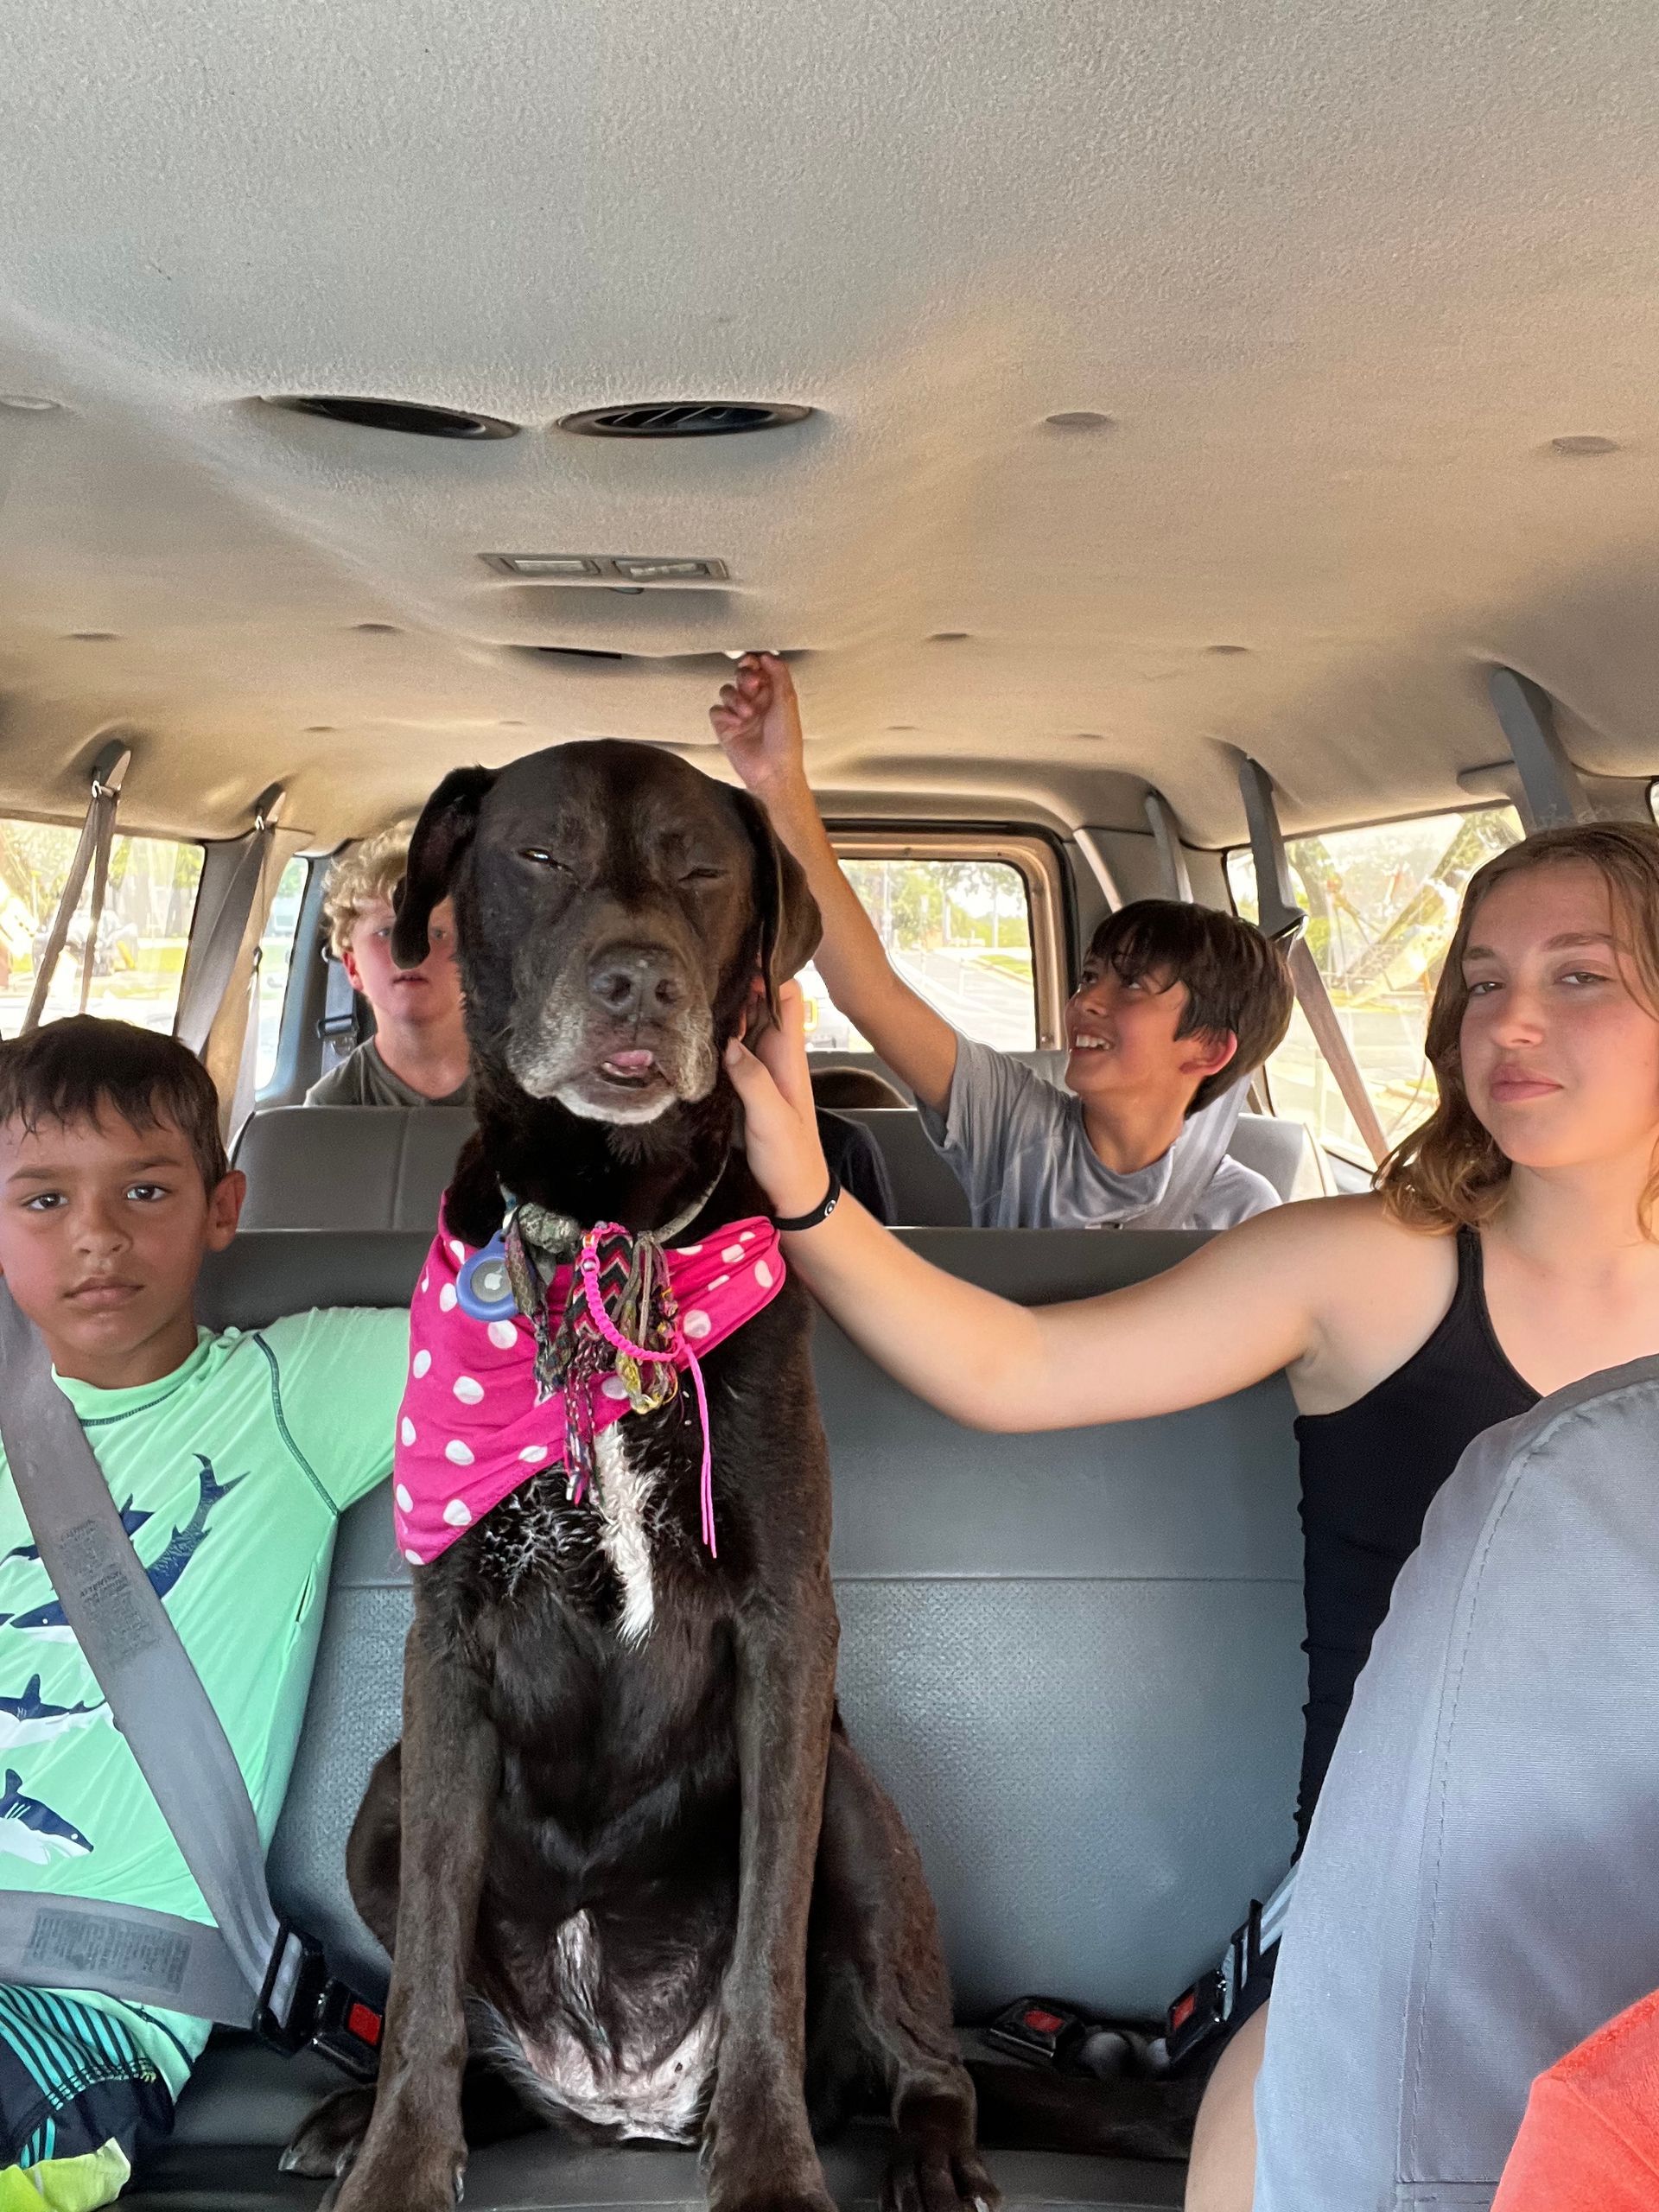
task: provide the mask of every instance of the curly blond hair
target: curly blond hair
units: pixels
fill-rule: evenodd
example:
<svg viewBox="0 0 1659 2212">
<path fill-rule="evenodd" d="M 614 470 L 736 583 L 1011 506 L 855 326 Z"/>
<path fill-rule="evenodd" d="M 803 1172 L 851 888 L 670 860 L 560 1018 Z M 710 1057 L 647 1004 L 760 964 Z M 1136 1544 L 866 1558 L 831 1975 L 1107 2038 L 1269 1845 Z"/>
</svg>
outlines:
<svg viewBox="0 0 1659 2212">
<path fill-rule="evenodd" d="M 412 817 L 400 822 L 350 847 L 333 868 L 322 906 L 332 953 L 339 960 L 348 948 L 357 920 L 367 906 L 379 900 L 390 901 L 405 871 L 408 851 L 415 824 Z"/>
<path fill-rule="evenodd" d="M 1633 821 L 1564 826 L 1535 834 L 1490 861 L 1471 878 L 1433 999 L 1427 1034 L 1427 1054 L 1439 1081 L 1439 1103 L 1430 1117 L 1406 1136 L 1378 1169 L 1375 1179 L 1393 1217 L 1410 1227 L 1433 1230 L 1479 1225 L 1497 1210 L 1509 1179 L 1511 1165 L 1475 1115 L 1464 1085 L 1459 1046 L 1468 995 L 1462 964 L 1475 915 L 1497 881 L 1539 867 L 1586 863 L 1600 874 L 1629 934 L 1630 981 L 1640 1001 L 1659 1019 L 1659 828 Z M 1642 1233 L 1652 1237 L 1659 1209 L 1658 1160 L 1637 1205 Z"/>
</svg>

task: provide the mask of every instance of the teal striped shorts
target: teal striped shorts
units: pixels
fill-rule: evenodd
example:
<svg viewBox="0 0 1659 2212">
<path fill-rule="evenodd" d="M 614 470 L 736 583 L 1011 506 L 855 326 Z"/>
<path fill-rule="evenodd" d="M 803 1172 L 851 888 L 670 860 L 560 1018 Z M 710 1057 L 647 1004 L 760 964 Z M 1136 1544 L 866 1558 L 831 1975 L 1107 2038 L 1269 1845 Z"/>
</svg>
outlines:
<svg viewBox="0 0 1659 2212">
<path fill-rule="evenodd" d="M 132 2164 L 141 2150 L 167 2134 L 174 2110 L 169 2091 L 156 2068 L 121 2022 L 60 1993 L 0 1985 L 0 2172 L 87 2156 L 114 2142 Z"/>
</svg>

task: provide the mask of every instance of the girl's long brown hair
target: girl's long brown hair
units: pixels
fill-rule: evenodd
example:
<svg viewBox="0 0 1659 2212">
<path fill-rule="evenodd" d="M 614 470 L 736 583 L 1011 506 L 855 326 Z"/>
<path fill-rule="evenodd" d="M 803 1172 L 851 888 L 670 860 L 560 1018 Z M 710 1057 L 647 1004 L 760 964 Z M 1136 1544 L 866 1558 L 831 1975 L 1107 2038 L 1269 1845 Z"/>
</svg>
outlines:
<svg viewBox="0 0 1659 2212">
<path fill-rule="evenodd" d="M 1650 1012 L 1659 1020 L 1659 826 L 1621 822 L 1575 825 L 1543 831 L 1489 860 L 1470 880 L 1433 1002 L 1427 1035 L 1427 1055 L 1439 1082 L 1439 1102 L 1433 1114 L 1399 1144 L 1376 1172 L 1376 1182 L 1394 1217 L 1408 1226 L 1432 1230 L 1477 1225 L 1491 1217 L 1502 1199 L 1511 1166 L 1469 1103 L 1460 1066 L 1460 1033 L 1469 994 L 1464 980 L 1464 958 L 1473 921 L 1484 899 L 1499 880 L 1529 868 L 1573 862 L 1592 866 L 1606 883 L 1617 913 L 1626 924 L 1633 982 Z M 1659 1201 L 1658 1161 L 1640 1200 L 1637 1211 L 1644 1234 L 1650 1234 Z"/>
</svg>

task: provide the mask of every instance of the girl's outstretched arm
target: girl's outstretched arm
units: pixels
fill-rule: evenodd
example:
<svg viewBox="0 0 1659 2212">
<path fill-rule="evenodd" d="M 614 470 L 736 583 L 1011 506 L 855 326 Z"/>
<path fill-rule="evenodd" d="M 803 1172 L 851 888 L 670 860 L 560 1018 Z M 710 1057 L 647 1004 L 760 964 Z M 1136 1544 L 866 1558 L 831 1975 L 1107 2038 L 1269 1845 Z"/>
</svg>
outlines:
<svg viewBox="0 0 1659 2212">
<path fill-rule="evenodd" d="M 1161 1414 L 1234 1392 L 1303 1357 L 1311 1346 L 1319 1248 L 1330 1241 L 1306 1217 L 1327 1215 L 1318 1203 L 1276 1209 L 1217 1237 L 1179 1266 L 1145 1282 L 1087 1300 L 1027 1309 L 950 1275 L 911 1251 L 846 1197 L 821 1225 L 786 1236 L 789 1260 L 837 1322 L 869 1357 L 916 1394 L 971 1427 L 1010 1431 L 1056 1428 Z M 734 1041 L 726 1065 L 744 1107 L 749 1162 L 780 1217 L 807 1214 L 823 1198 L 829 1179 L 817 1135 L 798 988 L 790 984 L 781 995 L 780 1021 L 760 1038 L 757 1055 Z"/>
</svg>

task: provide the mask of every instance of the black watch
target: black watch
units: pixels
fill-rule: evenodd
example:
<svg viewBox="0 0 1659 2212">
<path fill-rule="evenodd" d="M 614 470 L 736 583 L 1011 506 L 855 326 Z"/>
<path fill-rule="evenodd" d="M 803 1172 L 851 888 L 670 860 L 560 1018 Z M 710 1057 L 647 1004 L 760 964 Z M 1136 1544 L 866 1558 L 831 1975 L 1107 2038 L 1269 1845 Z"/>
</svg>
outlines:
<svg viewBox="0 0 1659 2212">
<path fill-rule="evenodd" d="M 837 1174 L 831 1169 L 826 1195 L 815 1208 L 806 1213 L 792 1217 L 774 1217 L 775 1227 L 780 1232 L 791 1233 L 808 1230 L 819 1224 L 833 1212 L 842 1194 L 842 1186 Z"/>
</svg>

